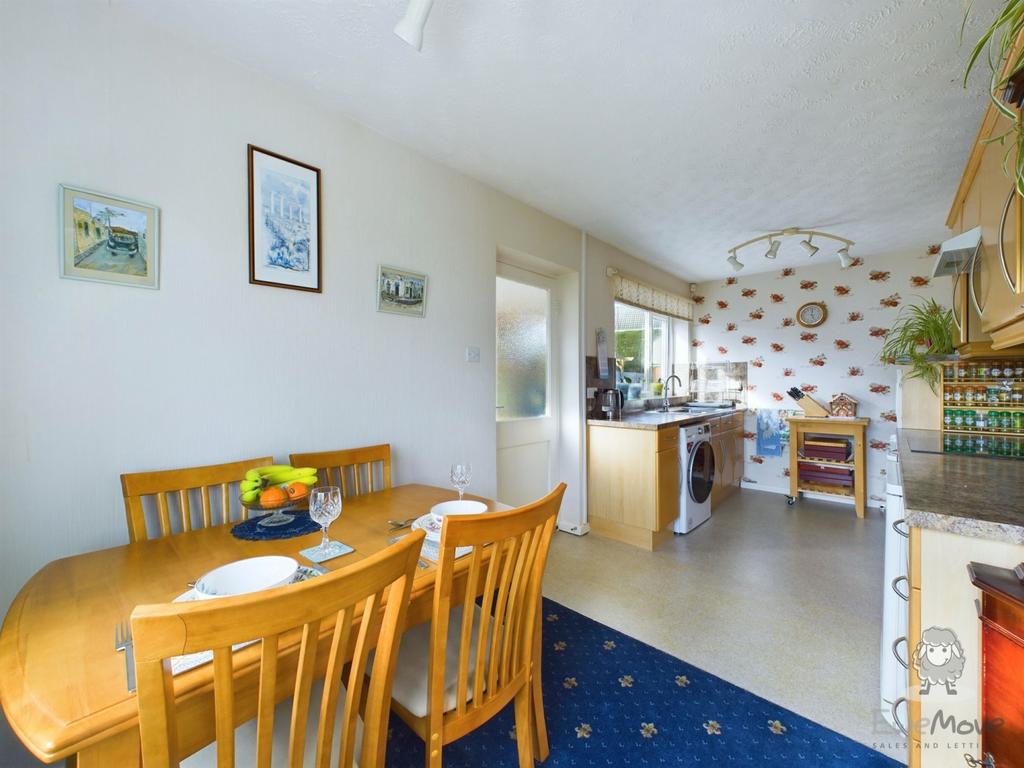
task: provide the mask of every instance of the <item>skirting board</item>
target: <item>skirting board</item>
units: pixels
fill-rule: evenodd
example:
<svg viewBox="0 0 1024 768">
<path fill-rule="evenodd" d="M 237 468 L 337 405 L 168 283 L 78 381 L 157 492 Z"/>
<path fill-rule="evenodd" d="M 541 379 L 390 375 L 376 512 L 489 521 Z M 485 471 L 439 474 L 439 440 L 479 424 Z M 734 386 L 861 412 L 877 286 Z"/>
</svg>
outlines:
<svg viewBox="0 0 1024 768">
<path fill-rule="evenodd" d="M 845 497 L 814 493 L 812 492 L 802 492 L 800 496 L 812 499 L 843 504 L 854 506 L 854 499 Z M 768 486 L 758 483 L 752 483 L 745 481 L 741 481 L 741 488 L 764 491 L 788 496 L 790 492 L 789 487 Z M 869 498 L 866 503 L 867 508 L 880 508 L 881 502 Z"/>
<path fill-rule="evenodd" d="M 590 526 L 588 522 L 584 521 L 583 522 L 574 524 L 558 523 L 556 528 L 560 531 L 570 533 L 579 536 L 585 535 L 590 532 Z"/>
</svg>

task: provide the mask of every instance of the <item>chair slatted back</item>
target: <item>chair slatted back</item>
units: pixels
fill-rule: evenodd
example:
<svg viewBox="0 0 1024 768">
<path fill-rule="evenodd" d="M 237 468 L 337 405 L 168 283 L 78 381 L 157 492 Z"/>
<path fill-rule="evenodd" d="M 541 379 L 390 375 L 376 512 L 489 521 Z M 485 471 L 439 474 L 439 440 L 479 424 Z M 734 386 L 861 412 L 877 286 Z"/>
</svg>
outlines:
<svg viewBox="0 0 1024 768">
<path fill-rule="evenodd" d="M 400 638 L 424 535 L 417 531 L 389 548 L 351 566 L 305 582 L 249 595 L 214 600 L 135 607 L 131 617 L 138 687 L 139 721 L 144 766 L 179 766 L 176 713 L 170 657 L 212 649 L 217 768 L 235 766 L 235 730 L 239 718 L 236 710 L 232 645 L 257 638 L 261 641 L 256 722 L 257 768 L 270 768 L 275 704 L 292 696 L 287 765 L 298 768 L 303 764 L 307 719 L 317 717 L 316 768 L 331 766 L 336 722 L 340 725 L 339 766 L 352 766 L 357 754 L 362 768 L 383 768 L 391 690 Z M 299 642 L 297 667 L 292 687 L 279 691 L 277 659 L 285 644 Z M 319 705 L 311 712 L 311 692 L 315 669 L 324 665 L 317 657 L 322 633 L 330 631 L 323 691 Z M 356 749 L 356 728 L 361 706 L 365 712 L 360 751 Z M 364 672 L 375 645 L 374 657 L 364 697 Z"/>
<path fill-rule="evenodd" d="M 291 465 L 297 467 L 316 467 L 321 484 L 341 487 L 343 497 L 368 493 L 392 487 L 391 468 L 391 448 L 389 443 L 379 445 L 333 451 L 293 454 L 289 457 Z M 379 466 L 382 484 L 378 487 L 376 474 Z"/>
<path fill-rule="evenodd" d="M 130 543 L 169 535 L 173 532 L 172 517 L 180 524 L 183 533 L 194 529 L 189 491 L 198 490 L 201 509 L 201 528 L 232 521 L 231 509 L 239 508 L 241 519 L 248 519 L 248 512 L 234 497 L 231 486 L 243 479 L 247 471 L 253 468 L 272 464 L 272 457 L 260 457 L 229 463 L 188 468 L 122 474 L 121 478 Z M 148 497 L 155 499 L 159 532 L 147 530 L 144 501 Z M 211 490 L 219 496 L 220 521 L 214 521 Z"/>
<path fill-rule="evenodd" d="M 474 516 L 446 518 L 442 530 L 432 618 L 428 680 L 428 734 L 441 734 L 441 743 L 449 743 L 482 724 L 503 708 L 532 678 L 534 635 L 540 604 L 543 573 L 565 487 L 564 482 L 542 500 L 510 511 Z M 453 602 L 464 606 L 458 638 L 448 638 L 450 615 L 454 597 L 456 549 L 472 546 L 465 581 L 465 594 Z M 446 649 L 450 642 L 459 643 L 455 709 L 444 714 Z M 483 595 L 480 606 L 476 602 L 476 595 Z"/>
</svg>

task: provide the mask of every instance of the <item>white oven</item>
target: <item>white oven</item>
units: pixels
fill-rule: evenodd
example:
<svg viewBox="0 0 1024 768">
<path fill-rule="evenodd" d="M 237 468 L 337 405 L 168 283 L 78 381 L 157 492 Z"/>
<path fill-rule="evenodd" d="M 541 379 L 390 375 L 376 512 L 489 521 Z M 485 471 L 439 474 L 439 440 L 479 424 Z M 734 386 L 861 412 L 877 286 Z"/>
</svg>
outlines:
<svg viewBox="0 0 1024 768">
<path fill-rule="evenodd" d="M 906 523 L 898 453 L 894 446 L 887 455 L 886 473 L 885 536 L 883 587 L 883 610 L 880 648 L 881 676 L 880 702 L 882 714 L 889 723 L 904 733 L 907 719 L 906 699 L 909 683 L 909 649 L 907 643 L 909 604 L 909 530 Z"/>
</svg>

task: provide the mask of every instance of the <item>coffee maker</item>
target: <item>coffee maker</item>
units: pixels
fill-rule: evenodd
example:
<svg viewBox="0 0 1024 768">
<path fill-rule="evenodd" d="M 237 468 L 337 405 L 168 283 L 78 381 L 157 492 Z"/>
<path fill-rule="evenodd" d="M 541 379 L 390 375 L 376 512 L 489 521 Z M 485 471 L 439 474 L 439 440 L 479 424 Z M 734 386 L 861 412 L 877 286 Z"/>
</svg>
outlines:
<svg viewBox="0 0 1024 768">
<path fill-rule="evenodd" d="M 624 397 L 621 391 L 614 388 L 608 389 L 597 389 L 596 396 L 597 405 L 604 418 L 608 420 L 615 420 L 620 418 L 624 402 Z"/>
</svg>

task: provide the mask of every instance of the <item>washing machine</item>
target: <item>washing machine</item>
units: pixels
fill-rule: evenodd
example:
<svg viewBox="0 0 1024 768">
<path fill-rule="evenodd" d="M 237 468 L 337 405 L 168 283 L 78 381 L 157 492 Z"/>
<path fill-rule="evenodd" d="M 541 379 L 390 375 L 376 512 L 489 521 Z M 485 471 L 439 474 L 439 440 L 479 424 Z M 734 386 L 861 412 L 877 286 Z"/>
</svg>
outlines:
<svg viewBox="0 0 1024 768">
<path fill-rule="evenodd" d="M 715 467 L 715 460 L 710 438 L 710 425 L 706 423 L 681 427 L 680 474 L 680 514 L 674 525 L 674 532 L 679 535 L 688 533 L 709 519 L 711 515 L 710 497 L 714 481 Z"/>
</svg>

